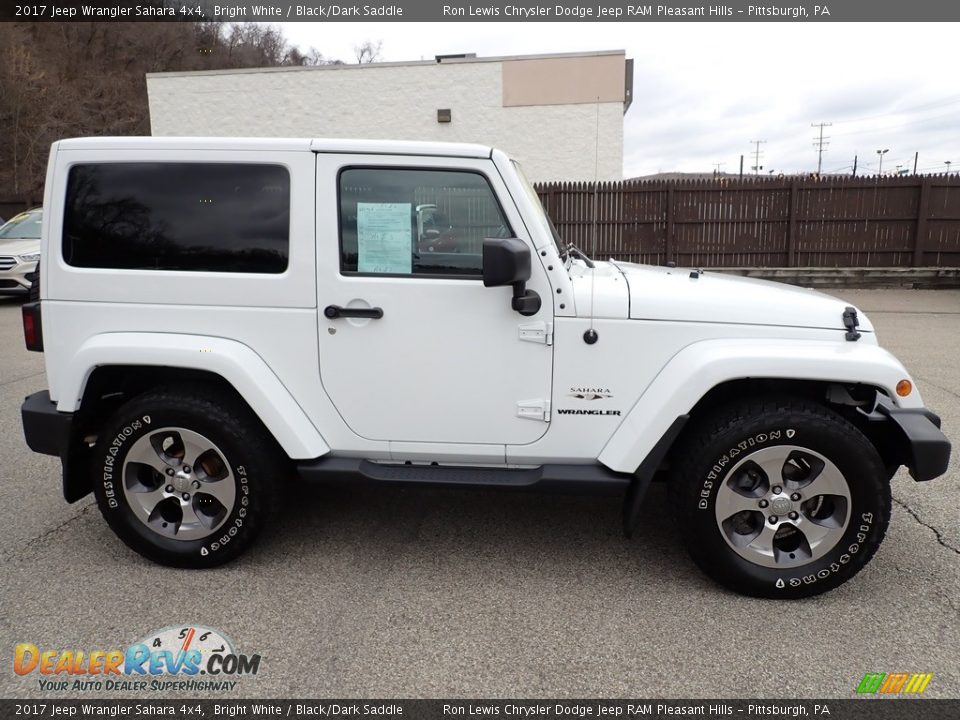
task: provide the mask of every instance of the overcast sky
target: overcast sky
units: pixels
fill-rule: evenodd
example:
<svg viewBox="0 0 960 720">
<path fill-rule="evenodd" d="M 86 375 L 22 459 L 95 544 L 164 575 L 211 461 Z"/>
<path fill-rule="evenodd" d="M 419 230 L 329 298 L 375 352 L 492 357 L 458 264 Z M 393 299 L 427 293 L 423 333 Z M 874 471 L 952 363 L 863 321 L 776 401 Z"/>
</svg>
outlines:
<svg viewBox="0 0 960 720">
<path fill-rule="evenodd" d="M 383 61 L 427 60 L 438 54 L 474 52 L 481 56 L 615 49 L 624 49 L 635 61 L 634 103 L 625 116 L 624 177 L 667 171 L 711 172 L 718 162 L 724 172 L 738 172 L 742 153 L 746 173 L 754 163 L 750 140 L 767 140 L 761 147 L 763 172 L 808 172 L 817 169 L 812 123 L 833 122 L 824 132 L 831 139 L 823 158 L 823 172 L 850 171 L 855 155 L 859 155 L 858 174 L 878 171 L 877 149 L 889 149 L 883 160 L 883 172 L 894 171 L 898 165 L 913 168 L 914 153 L 919 151 L 919 172 L 943 172 L 949 159 L 960 171 L 960 79 L 955 24 L 834 23 L 493 23 L 282 23 L 288 39 L 304 48 L 315 47 L 326 56 L 353 62 L 353 48 L 366 40 L 381 41 Z"/>
</svg>

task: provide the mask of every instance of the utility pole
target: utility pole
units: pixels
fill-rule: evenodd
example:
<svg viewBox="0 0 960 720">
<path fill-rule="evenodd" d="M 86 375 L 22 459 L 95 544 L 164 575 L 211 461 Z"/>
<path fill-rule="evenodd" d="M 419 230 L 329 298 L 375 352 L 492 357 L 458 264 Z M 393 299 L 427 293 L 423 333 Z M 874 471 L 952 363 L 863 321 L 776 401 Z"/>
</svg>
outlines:
<svg viewBox="0 0 960 720">
<path fill-rule="evenodd" d="M 824 138 L 824 127 L 828 127 L 832 126 L 832 123 L 822 122 L 817 124 L 811 124 L 811 127 L 819 128 L 819 138 L 814 137 L 814 147 L 816 147 L 818 151 L 818 158 L 817 175 L 821 175 L 822 161 L 822 154 L 825 148 L 830 142 L 826 142 L 830 137 Z"/>
<path fill-rule="evenodd" d="M 916 175 L 917 173 L 918 155 L 920 154 L 916 150 L 913 168 L 913 174 Z"/>
<path fill-rule="evenodd" d="M 852 176 L 856 178 L 857 167 L 858 161 L 858 157 L 856 154 L 853 163 L 853 169 Z"/>
<path fill-rule="evenodd" d="M 950 166 L 953 162 L 948 160 L 949 161 L 943 161 L 946 166 L 946 174 L 949 175 L 950 170 Z"/>
<path fill-rule="evenodd" d="M 750 142 L 756 146 L 754 151 L 755 159 L 755 164 L 751 168 L 754 172 L 755 175 L 759 175 L 759 172 L 762 168 L 759 161 L 761 156 L 760 145 L 766 143 L 766 140 L 751 140 Z"/>
<path fill-rule="evenodd" d="M 744 161 L 744 155 L 742 154 L 740 155 L 739 174 L 739 178 L 741 181 L 743 177 Z"/>
<path fill-rule="evenodd" d="M 719 163 L 713 163 L 713 164 L 715 168 L 714 174 L 715 176 L 719 176 L 721 167 L 727 163 L 721 162 L 717 162 Z"/>
</svg>

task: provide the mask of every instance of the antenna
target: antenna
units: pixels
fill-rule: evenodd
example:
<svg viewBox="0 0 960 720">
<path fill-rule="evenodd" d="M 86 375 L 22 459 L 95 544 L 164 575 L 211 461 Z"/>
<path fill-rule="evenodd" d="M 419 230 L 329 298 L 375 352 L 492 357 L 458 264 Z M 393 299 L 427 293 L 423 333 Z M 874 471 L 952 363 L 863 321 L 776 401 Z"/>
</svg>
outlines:
<svg viewBox="0 0 960 720">
<path fill-rule="evenodd" d="M 592 231 L 590 257 L 595 258 L 596 252 L 598 221 L 598 196 L 599 174 L 599 145 L 600 123 L 600 97 L 597 95 L 595 130 L 595 170 L 594 179 Z M 590 326 L 583 336 L 585 342 L 590 345 L 595 344 L 598 339 L 598 335 L 594 328 L 594 297 L 596 270 L 595 264 L 591 269 L 591 279 L 590 308 L 589 312 Z"/>
<path fill-rule="evenodd" d="M 599 134 L 600 130 L 599 126 L 600 122 L 599 114 L 600 108 L 600 98 L 598 95 L 596 106 L 595 137 L 595 163 L 594 186 L 593 221 L 593 230 L 592 234 L 590 255 L 593 259 L 596 254 L 596 250 L 598 219 L 598 194 L 599 172 Z"/>
</svg>

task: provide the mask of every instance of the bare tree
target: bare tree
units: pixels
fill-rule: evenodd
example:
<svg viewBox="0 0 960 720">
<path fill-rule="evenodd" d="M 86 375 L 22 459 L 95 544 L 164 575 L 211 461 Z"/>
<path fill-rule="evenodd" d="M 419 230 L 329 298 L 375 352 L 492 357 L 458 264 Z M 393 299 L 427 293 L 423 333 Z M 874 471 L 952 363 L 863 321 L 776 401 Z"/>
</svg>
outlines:
<svg viewBox="0 0 960 720">
<path fill-rule="evenodd" d="M 358 64 L 373 63 L 382 60 L 381 53 L 383 41 L 381 40 L 374 42 L 368 40 L 359 45 L 354 47 L 354 52 Z"/>
<path fill-rule="evenodd" d="M 305 52 L 294 46 L 289 49 L 283 63 L 284 65 L 305 66 L 338 65 L 344 64 L 341 60 L 329 58 L 325 57 L 317 48 L 312 46 Z"/>
<path fill-rule="evenodd" d="M 49 147 L 54 140 L 77 136 L 150 134 L 145 75 L 150 72 L 200 70 L 287 65 L 315 65 L 331 63 L 315 47 L 305 53 L 289 45 L 279 27 L 254 23 L 235 24 L 202 21 L 179 23 L 0 23 L 0 45 L 3 49 L 3 60 L 0 64 L 0 196 L 38 196 L 42 190 Z M 378 54 L 379 44 L 370 48 Z"/>
</svg>

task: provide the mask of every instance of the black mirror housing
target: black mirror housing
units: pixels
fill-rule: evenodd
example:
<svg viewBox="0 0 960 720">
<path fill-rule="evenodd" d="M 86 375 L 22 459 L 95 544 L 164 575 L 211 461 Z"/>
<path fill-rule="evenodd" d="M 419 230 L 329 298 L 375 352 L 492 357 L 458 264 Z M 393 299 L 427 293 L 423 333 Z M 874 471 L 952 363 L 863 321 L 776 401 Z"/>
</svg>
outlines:
<svg viewBox="0 0 960 720">
<path fill-rule="evenodd" d="M 531 277 L 531 257 L 529 248 L 523 241 L 517 238 L 485 238 L 483 242 L 482 254 L 483 272 L 483 282 L 486 287 L 494 287 L 524 283 Z"/>
<path fill-rule="evenodd" d="M 485 238 L 483 242 L 483 282 L 486 287 L 509 286 L 513 287 L 512 309 L 524 316 L 535 315 L 541 308 L 541 298 L 534 290 L 525 290 L 525 282 L 531 278 L 531 254 L 527 244 L 517 238 Z"/>
</svg>

